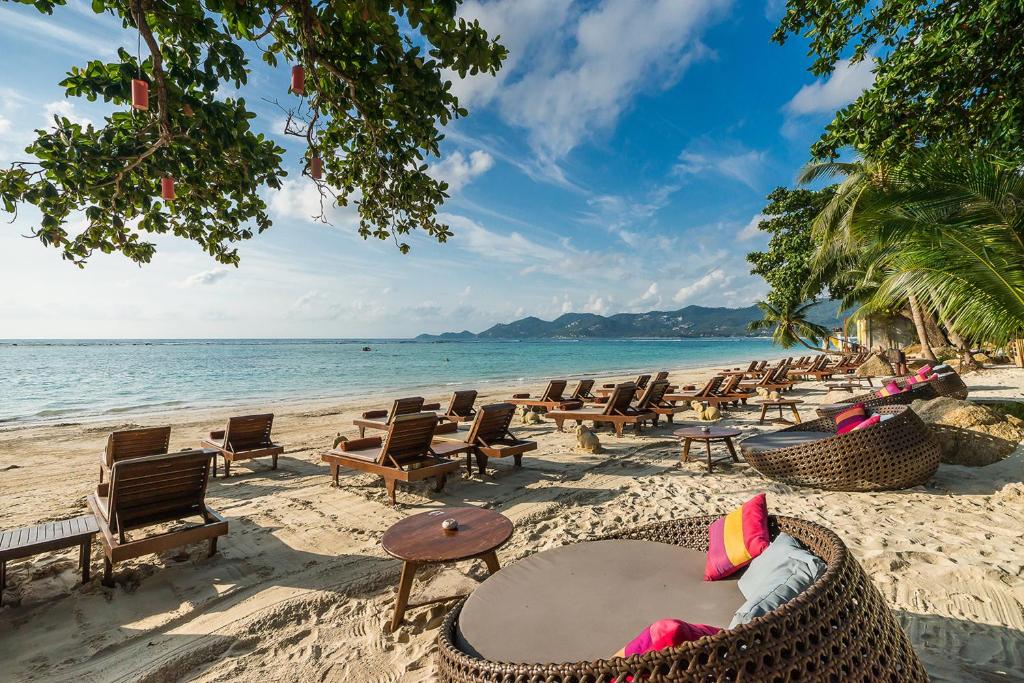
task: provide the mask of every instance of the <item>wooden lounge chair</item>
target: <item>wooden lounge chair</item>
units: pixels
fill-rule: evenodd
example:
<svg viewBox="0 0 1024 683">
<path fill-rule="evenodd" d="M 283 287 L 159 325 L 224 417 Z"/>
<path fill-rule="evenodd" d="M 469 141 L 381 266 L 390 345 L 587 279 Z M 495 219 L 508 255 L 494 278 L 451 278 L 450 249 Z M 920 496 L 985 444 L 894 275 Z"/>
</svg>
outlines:
<svg viewBox="0 0 1024 683">
<path fill-rule="evenodd" d="M 378 475 L 384 479 L 386 489 L 392 504 L 396 503 L 395 490 L 397 481 L 409 483 L 431 478 L 435 479 L 435 492 L 443 489 L 447 475 L 459 469 L 459 462 L 448 460 L 446 456 L 471 451 L 472 445 L 455 443 L 431 444 L 438 423 L 436 414 L 430 412 L 399 415 L 390 423 L 384 437 L 375 436 L 344 442 L 337 448 L 323 454 L 321 459 L 329 464 L 334 487 L 339 485 L 339 471 L 342 467 Z"/>
<path fill-rule="evenodd" d="M 661 416 L 666 416 L 668 423 L 672 424 L 676 413 L 685 411 L 687 408 L 683 406 L 677 406 L 664 399 L 670 386 L 667 380 L 651 381 L 638 401 L 633 405 L 633 409 L 639 412 L 653 413 L 654 417 L 651 421 L 654 427 L 657 427 Z"/>
<path fill-rule="evenodd" d="M 666 394 L 664 400 L 673 404 L 680 401 L 687 402 L 694 400 L 702 400 L 705 396 L 713 395 L 721 386 L 726 377 L 720 375 L 711 378 L 700 390 Z"/>
<path fill-rule="evenodd" d="M 724 381 L 718 390 L 704 396 L 693 399 L 708 403 L 709 405 L 718 406 L 725 404 L 728 405 L 736 405 L 740 403 L 746 404 L 747 400 L 755 394 L 739 389 L 741 377 L 738 375 L 732 375 Z"/>
<path fill-rule="evenodd" d="M 387 430 L 397 416 L 402 415 L 420 413 L 423 409 L 424 401 L 423 397 L 407 397 L 396 399 L 389 410 L 373 410 L 362 413 L 361 418 L 353 420 L 353 424 L 359 429 L 360 438 L 364 438 L 366 429 Z"/>
<path fill-rule="evenodd" d="M 472 474 L 472 459 L 475 455 L 479 474 L 485 474 L 488 458 L 513 457 L 515 467 L 520 467 L 523 454 L 537 449 L 537 442 L 518 439 L 508 430 L 517 407 L 509 403 L 499 403 L 481 407 L 469 431 L 435 437 L 435 442 L 469 445 L 472 449 L 467 452 L 466 466 L 468 472 Z"/>
<path fill-rule="evenodd" d="M 588 402 L 596 400 L 596 398 L 591 392 L 596 381 L 592 379 L 584 379 L 579 381 L 576 387 L 569 398 L 574 401 L 584 402 Z"/>
<path fill-rule="evenodd" d="M 474 407 L 478 392 L 474 390 L 454 391 L 446 411 L 438 416 L 439 421 L 457 423 L 473 420 L 476 414 Z M 421 411 L 438 411 L 441 407 L 439 403 L 423 404 Z"/>
<path fill-rule="evenodd" d="M 738 386 L 738 390 L 756 392 L 758 386 L 768 391 L 777 391 L 782 392 L 790 390 L 794 386 L 794 382 L 787 377 L 790 367 L 781 367 L 770 372 L 764 375 L 759 381 L 747 383 L 741 382 Z"/>
<path fill-rule="evenodd" d="M 115 462 L 125 459 L 154 455 L 164 454 L 168 453 L 171 426 L 115 431 L 110 433 L 104 450 L 101 454 L 100 471 L 100 482 L 109 477 L 109 470 Z"/>
<path fill-rule="evenodd" d="M 109 482 L 100 484 L 87 500 L 100 528 L 104 553 L 104 585 L 110 585 L 113 564 L 123 560 L 159 552 L 209 539 L 208 555 L 212 556 L 216 551 L 218 537 L 228 533 L 228 521 L 205 505 L 205 496 L 210 473 L 211 453 L 202 449 L 176 453 L 141 457 L 115 462 L 111 468 Z M 126 532 L 166 522 L 186 519 L 195 516 L 203 518 L 201 524 L 129 540 Z"/>
<path fill-rule="evenodd" d="M 277 469 L 278 456 L 284 452 L 284 447 L 271 441 L 271 432 L 274 415 L 271 413 L 230 418 L 225 429 L 209 432 L 209 438 L 202 441 L 204 447 L 216 449 L 224 459 L 224 477 L 230 476 L 230 466 L 232 462 L 268 456 L 272 458 L 271 469 Z M 213 477 L 217 476 L 216 456 L 213 462 Z"/>
<path fill-rule="evenodd" d="M 612 423 L 616 436 L 622 436 L 624 424 L 633 424 L 636 431 L 639 435 L 643 421 L 653 421 L 656 416 L 654 412 L 637 410 L 630 405 L 636 392 L 636 386 L 632 383 L 624 383 L 617 386 L 606 404 L 602 407 L 582 408 L 567 410 L 561 410 L 549 411 L 546 416 L 555 421 L 557 427 L 560 432 L 565 421 L 573 420 L 580 424 L 584 421 L 591 421 L 595 423 L 603 422 Z"/>
<path fill-rule="evenodd" d="M 638 391 L 645 389 L 651 378 L 651 374 L 642 374 L 637 376 L 633 383 Z M 613 390 L 620 385 L 613 383 L 607 383 L 602 386 L 602 389 Z"/>
<path fill-rule="evenodd" d="M 518 406 L 527 406 L 534 409 L 547 410 L 559 409 L 582 406 L 582 402 L 578 400 L 567 398 L 563 396 L 567 384 L 566 380 L 551 380 L 539 398 L 533 398 L 527 393 L 514 394 L 507 402 Z"/>
</svg>

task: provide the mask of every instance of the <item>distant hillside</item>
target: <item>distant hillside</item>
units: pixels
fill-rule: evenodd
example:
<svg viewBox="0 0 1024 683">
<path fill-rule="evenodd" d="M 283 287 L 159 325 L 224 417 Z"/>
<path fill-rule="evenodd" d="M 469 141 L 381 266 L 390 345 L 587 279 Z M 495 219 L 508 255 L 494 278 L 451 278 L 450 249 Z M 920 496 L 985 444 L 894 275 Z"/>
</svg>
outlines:
<svg viewBox="0 0 1024 683">
<path fill-rule="evenodd" d="M 675 311 L 654 311 L 646 313 L 623 313 L 607 316 L 588 313 L 567 313 L 552 321 L 545 321 L 533 316 L 505 324 L 498 324 L 475 335 L 468 331 L 444 333 L 440 335 L 421 334 L 415 339 L 419 341 L 518 340 L 525 339 L 575 339 L 596 338 L 601 339 L 706 337 L 729 336 L 751 336 L 746 327 L 749 322 L 760 318 L 760 312 L 755 305 L 745 308 L 705 307 L 692 305 Z M 839 327 L 843 322 L 837 316 L 837 302 L 823 302 L 814 308 L 813 320 L 829 327 Z"/>
</svg>

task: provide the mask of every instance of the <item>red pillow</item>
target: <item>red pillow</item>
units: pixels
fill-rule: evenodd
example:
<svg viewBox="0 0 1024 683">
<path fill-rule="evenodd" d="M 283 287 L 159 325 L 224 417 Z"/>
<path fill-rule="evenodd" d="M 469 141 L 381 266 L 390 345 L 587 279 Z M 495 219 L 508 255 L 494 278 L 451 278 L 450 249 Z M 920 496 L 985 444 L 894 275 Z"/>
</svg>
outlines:
<svg viewBox="0 0 1024 683">
<path fill-rule="evenodd" d="M 881 421 L 881 417 L 878 413 L 869 417 L 858 424 L 850 431 L 855 431 L 865 429 L 869 427 L 877 424 Z"/>
<path fill-rule="evenodd" d="M 762 493 L 755 496 L 725 516 L 718 519 L 710 525 L 708 533 L 709 541 L 704 580 L 709 581 L 719 580 L 736 572 L 768 548 L 771 542 L 768 526 L 768 515 L 766 503 L 766 494 Z"/>
<path fill-rule="evenodd" d="M 663 649 L 680 645 L 685 642 L 693 641 L 706 636 L 713 635 L 723 629 L 715 626 L 702 624 L 691 624 L 683 621 L 672 619 L 664 619 L 654 622 L 613 656 L 620 657 L 626 657 Z"/>
<path fill-rule="evenodd" d="M 863 403 L 858 403 L 839 413 L 834 417 L 836 433 L 840 435 L 848 433 L 867 417 L 866 409 Z"/>
</svg>

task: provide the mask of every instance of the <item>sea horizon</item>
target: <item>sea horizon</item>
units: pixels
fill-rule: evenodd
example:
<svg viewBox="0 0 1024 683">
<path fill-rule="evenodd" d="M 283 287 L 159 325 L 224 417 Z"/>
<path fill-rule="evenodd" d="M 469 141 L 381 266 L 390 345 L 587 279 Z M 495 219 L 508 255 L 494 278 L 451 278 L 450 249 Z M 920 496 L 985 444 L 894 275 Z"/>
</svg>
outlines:
<svg viewBox="0 0 1024 683">
<path fill-rule="evenodd" d="M 4 427 L 72 422 L 88 422 L 178 410 L 353 399 L 373 395 L 388 396 L 402 391 L 451 390 L 504 383 L 531 386 L 552 378 L 683 369 L 788 355 L 765 337 L 712 337 L 631 339 L 415 340 L 409 338 L 138 338 L 0 339 L 0 370 L 10 387 L 0 398 L 0 424 Z"/>
</svg>

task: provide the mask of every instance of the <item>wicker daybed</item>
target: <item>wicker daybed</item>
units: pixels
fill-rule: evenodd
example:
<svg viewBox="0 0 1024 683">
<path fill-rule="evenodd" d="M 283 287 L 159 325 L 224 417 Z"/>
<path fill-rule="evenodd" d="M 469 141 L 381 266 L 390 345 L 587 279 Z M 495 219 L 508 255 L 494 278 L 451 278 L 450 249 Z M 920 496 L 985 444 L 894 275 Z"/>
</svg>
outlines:
<svg viewBox="0 0 1024 683">
<path fill-rule="evenodd" d="M 938 396 L 932 381 L 915 384 L 910 391 L 902 391 L 898 393 L 886 396 L 878 396 L 876 392 L 871 392 L 844 399 L 835 404 L 825 404 L 815 410 L 820 417 L 831 417 L 849 408 L 851 404 L 862 403 L 868 410 L 885 406 L 902 405 L 909 405 L 915 400 L 930 400 Z"/>
<path fill-rule="evenodd" d="M 933 476 L 939 465 L 940 447 L 926 424 L 908 406 L 885 406 L 872 409 L 871 413 L 890 414 L 894 416 L 869 428 L 836 435 L 834 419 L 829 416 L 745 439 L 739 445 L 745 460 L 766 477 L 791 484 L 838 491 L 867 491 L 898 490 L 922 484 Z"/>
<path fill-rule="evenodd" d="M 605 589 L 580 597 L 575 587 L 611 570 L 659 570 L 636 554 L 614 566 L 595 564 L 581 568 L 575 581 L 562 583 L 545 603 L 536 601 L 536 595 L 545 585 L 528 583 L 503 595 L 487 589 L 489 582 L 515 583 L 516 569 L 525 564 L 526 575 L 552 567 L 555 553 L 582 550 L 600 543 L 579 543 L 534 554 L 491 576 L 448 614 L 438 635 L 437 678 L 444 683 L 544 682 L 549 683 L 622 683 L 626 681 L 856 681 L 927 682 L 925 669 L 883 598 L 838 536 L 823 526 L 793 518 L 773 516 L 769 519 L 772 537 L 783 531 L 796 538 L 827 564 L 826 572 L 801 594 L 775 610 L 748 623 L 679 646 L 623 658 L 611 656 L 616 637 L 624 645 L 634 634 L 625 622 L 649 619 L 635 614 L 638 604 L 651 601 L 623 596 L 609 574 Z M 606 641 L 597 646 L 602 654 L 582 661 L 529 662 L 536 658 L 527 653 L 515 660 L 495 661 L 471 653 L 462 616 L 475 609 L 478 618 L 487 614 L 499 648 L 501 635 L 513 649 L 526 641 L 543 644 L 546 651 L 557 650 L 562 639 L 574 636 L 578 644 L 597 632 L 615 628 L 621 633 L 596 635 Z M 602 539 L 605 543 L 627 543 L 659 553 L 678 552 L 702 557 L 708 546 L 708 527 L 717 517 L 705 516 L 658 523 Z M 500 604 L 479 604 L 484 593 L 508 601 L 533 600 L 539 608 L 523 620 L 521 610 L 500 611 Z M 675 586 L 690 602 L 697 603 L 720 582 L 702 583 L 697 593 Z M 655 618 L 687 618 L 687 614 L 659 614 Z M 653 581 L 643 585 L 653 592 L 661 585 Z M 676 577 L 683 577 L 682 567 L 673 567 Z"/>
<path fill-rule="evenodd" d="M 969 394 L 969 390 L 961 377 L 957 372 L 950 370 L 950 371 L 937 376 L 925 384 L 932 385 L 937 396 L 942 396 L 949 397 L 961 400 L 966 400 Z M 908 377 L 900 377 L 891 379 L 902 389 L 905 385 Z"/>
</svg>

